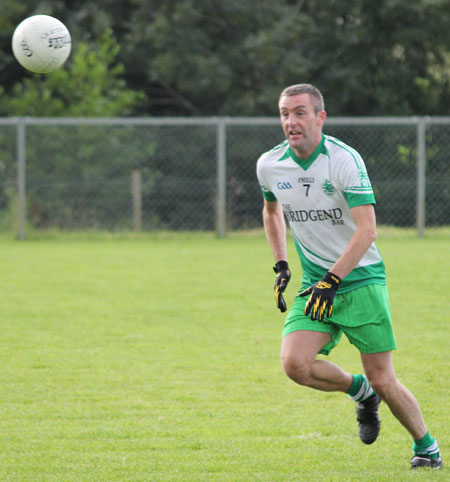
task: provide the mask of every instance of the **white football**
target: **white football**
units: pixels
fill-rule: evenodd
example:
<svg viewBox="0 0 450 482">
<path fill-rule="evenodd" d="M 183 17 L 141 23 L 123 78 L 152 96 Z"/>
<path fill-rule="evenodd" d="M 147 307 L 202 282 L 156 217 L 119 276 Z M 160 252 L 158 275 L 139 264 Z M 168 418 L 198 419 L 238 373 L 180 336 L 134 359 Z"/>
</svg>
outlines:
<svg viewBox="0 0 450 482">
<path fill-rule="evenodd" d="M 71 37 L 69 31 L 62 22 L 53 17 L 45 15 L 36 15 L 27 18 L 20 23 L 15 30 L 12 39 L 12 49 L 15 57 L 20 64 L 28 70 L 38 73 L 46 73 L 51 72 L 62 66 L 69 56 L 71 49 Z"/>
</svg>

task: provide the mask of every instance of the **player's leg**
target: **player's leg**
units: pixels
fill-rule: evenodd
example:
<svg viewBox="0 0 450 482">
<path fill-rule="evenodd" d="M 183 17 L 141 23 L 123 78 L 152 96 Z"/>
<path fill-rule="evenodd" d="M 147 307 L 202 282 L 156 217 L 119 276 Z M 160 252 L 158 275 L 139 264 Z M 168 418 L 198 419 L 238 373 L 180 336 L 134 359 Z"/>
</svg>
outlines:
<svg viewBox="0 0 450 482">
<path fill-rule="evenodd" d="M 373 443 L 377 438 L 380 427 L 377 413 L 379 398 L 375 393 L 364 375 L 351 375 L 334 364 L 324 360 L 316 360 L 318 353 L 326 355 L 338 344 L 344 328 L 329 320 L 321 322 L 313 321 L 304 314 L 305 298 L 297 297 L 291 309 L 284 325 L 281 355 L 283 367 L 288 376 L 299 384 L 325 391 L 339 391 L 346 392 L 353 400 L 367 408 L 365 412 L 366 416 L 360 417 L 359 425 L 361 440 L 365 443 Z M 353 303 L 348 303 L 345 296 L 339 294 L 336 298 L 333 319 L 337 321 L 341 320 L 345 321 L 348 317 L 348 307 Z"/>
<path fill-rule="evenodd" d="M 356 346 L 361 353 L 378 353 L 395 349 L 396 345 L 392 327 L 387 289 L 385 285 L 368 285 L 340 296 L 348 307 L 341 317 L 342 329 L 351 343 Z M 349 394 L 356 403 L 356 411 L 360 440 L 366 444 L 371 444 L 375 442 L 380 431 L 381 423 L 378 413 L 378 409 L 381 399 L 371 383 L 364 376 L 364 382 L 359 389 L 357 385 L 350 389 Z M 359 376 L 354 376 L 354 383 L 356 383 Z"/>
<path fill-rule="evenodd" d="M 412 394 L 396 377 L 392 361 L 392 351 L 378 353 L 361 353 L 361 358 L 365 372 L 373 388 L 382 398 L 387 404 L 393 414 L 408 431 L 411 435 L 414 441 L 413 450 L 415 455 L 411 462 L 413 468 L 424 466 L 439 467 L 443 466 L 442 460 L 439 453 L 439 448 L 434 438 L 430 436 L 425 423 L 418 403 Z"/>
<path fill-rule="evenodd" d="M 316 356 L 331 340 L 331 335 L 328 333 L 304 330 L 300 330 L 289 333 L 283 338 L 281 350 L 281 357 L 283 369 L 288 376 L 298 384 L 324 391 L 340 391 L 347 392 L 352 384 L 352 375 L 344 371 L 336 365 L 324 360 L 317 360 Z"/>
<path fill-rule="evenodd" d="M 289 377 L 299 384 L 325 391 L 341 391 L 349 393 L 355 400 L 361 400 L 370 397 L 373 392 L 365 376 L 349 374 L 336 365 L 324 360 L 317 360 L 317 353 L 328 355 L 333 348 L 337 345 L 342 335 L 342 330 L 338 325 L 329 321 L 319 322 L 313 321 L 303 313 L 307 299 L 297 296 L 286 319 L 283 331 L 283 339 L 281 351 L 281 357 L 283 368 Z M 338 296 L 335 302 L 335 309 L 333 317 L 339 319 L 340 313 L 347 310 L 345 301 L 342 296 Z"/>
<path fill-rule="evenodd" d="M 327 355 L 337 344 L 342 334 L 341 330 L 334 324 L 325 322 L 321 323 L 312 320 L 303 313 L 306 302 L 305 298 L 297 296 L 287 316 L 283 330 L 283 339 L 281 349 L 281 359 L 283 368 L 286 374 L 298 384 L 325 391 L 347 391 L 352 382 L 352 376 L 333 364 L 324 360 L 316 360 L 318 353 Z"/>
<path fill-rule="evenodd" d="M 426 466 L 440 467 L 443 465 L 439 455 L 439 449 L 435 441 L 428 432 L 418 404 L 412 394 L 397 380 L 392 361 L 392 350 L 396 349 L 396 344 L 393 332 L 389 303 L 389 298 L 386 286 L 380 285 L 370 285 L 347 294 L 347 302 L 353 307 L 351 316 L 360 321 L 360 326 L 343 328 L 347 337 L 360 351 L 364 370 L 374 390 L 388 405 L 392 412 L 411 434 L 414 440 L 414 454 L 420 458 L 414 457 L 411 462 L 413 467 Z M 363 436 L 365 431 L 370 432 L 372 426 L 374 434 L 379 421 L 377 411 L 378 407 L 375 402 L 369 400 L 357 404 L 357 415 L 358 421 L 362 418 L 365 423 L 365 427 L 360 425 L 360 438 L 364 441 Z"/>
<path fill-rule="evenodd" d="M 392 363 L 392 351 L 366 354 L 361 352 L 361 358 L 366 375 L 374 389 L 388 405 L 394 415 L 410 433 L 414 439 L 420 439 L 426 434 L 427 429 L 418 404 L 416 400 L 410 392 L 397 380 Z"/>
<path fill-rule="evenodd" d="M 344 371 L 336 365 L 324 360 L 316 360 L 318 352 L 327 353 L 337 341 L 329 333 L 300 330 L 289 333 L 285 336 L 282 343 L 281 357 L 284 370 L 289 377 L 299 384 L 323 391 L 339 391 L 346 392 L 351 398 L 357 402 L 357 415 L 360 437 L 365 444 L 372 444 L 376 439 L 380 430 L 380 421 L 378 417 L 379 396 L 375 393 L 366 377 L 362 375 L 352 375 Z M 327 324 L 314 322 L 316 327 L 326 329 Z M 332 327 L 332 331 L 336 329 Z"/>
</svg>

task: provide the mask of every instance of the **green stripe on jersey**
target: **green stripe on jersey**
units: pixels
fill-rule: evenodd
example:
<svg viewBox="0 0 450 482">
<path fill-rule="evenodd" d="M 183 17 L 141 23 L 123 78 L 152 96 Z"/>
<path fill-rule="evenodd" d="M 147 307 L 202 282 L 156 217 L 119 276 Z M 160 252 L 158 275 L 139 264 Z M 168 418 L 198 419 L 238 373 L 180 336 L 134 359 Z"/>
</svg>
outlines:
<svg viewBox="0 0 450 482">
<path fill-rule="evenodd" d="M 344 197 L 345 197 L 350 208 L 362 205 L 376 204 L 375 198 L 373 192 L 365 193 L 361 192 L 356 194 L 352 192 L 344 192 Z"/>
<path fill-rule="evenodd" d="M 278 200 L 277 199 L 274 194 L 270 191 L 268 191 L 262 190 L 263 197 L 268 201 L 270 202 L 274 202 Z"/>
<path fill-rule="evenodd" d="M 320 154 L 329 155 L 328 151 L 324 143 L 325 137 L 323 133 L 321 139 L 321 140 L 313 152 L 305 159 L 298 157 L 293 150 L 289 147 L 285 155 L 280 160 L 286 159 L 286 154 L 296 162 L 302 169 L 306 171 L 314 162 Z"/>
<path fill-rule="evenodd" d="M 343 293 L 351 291 L 370 284 L 386 284 L 385 267 L 383 261 L 374 264 L 355 268 L 343 279 L 339 287 L 339 293 Z M 298 241 L 294 237 L 294 243 L 301 262 L 303 271 L 302 290 L 321 280 L 328 270 L 310 261 L 304 254 Z"/>
<path fill-rule="evenodd" d="M 347 187 L 344 191 L 344 192 L 353 193 L 357 193 L 355 194 L 362 193 L 373 193 L 373 190 L 371 186 L 353 186 L 348 188 Z"/>
<path fill-rule="evenodd" d="M 288 144 L 288 141 L 286 140 L 284 141 L 278 145 L 274 147 L 269 151 L 267 152 L 272 152 L 280 149 L 284 147 Z"/>
<path fill-rule="evenodd" d="M 326 136 L 327 140 L 332 143 L 340 147 L 345 150 L 351 155 L 355 162 L 359 170 L 360 169 L 365 168 L 365 166 L 359 153 L 355 150 L 349 146 L 338 139 L 335 138 L 330 136 Z"/>
<path fill-rule="evenodd" d="M 303 243 L 300 242 L 295 235 L 295 233 L 293 233 L 295 242 L 299 244 L 299 246 L 312 255 L 317 258 L 323 261 L 334 264 L 334 262 L 333 260 L 329 260 L 318 255 L 304 246 Z"/>
</svg>

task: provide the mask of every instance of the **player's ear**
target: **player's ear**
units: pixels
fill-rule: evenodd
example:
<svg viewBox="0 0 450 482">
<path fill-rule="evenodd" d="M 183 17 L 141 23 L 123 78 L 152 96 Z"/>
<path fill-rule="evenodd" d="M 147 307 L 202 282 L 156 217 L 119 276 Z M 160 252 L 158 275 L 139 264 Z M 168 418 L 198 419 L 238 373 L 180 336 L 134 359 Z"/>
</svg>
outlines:
<svg viewBox="0 0 450 482">
<path fill-rule="evenodd" d="M 318 126 L 322 126 L 325 122 L 327 115 L 325 110 L 320 110 L 317 114 Z"/>
</svg>

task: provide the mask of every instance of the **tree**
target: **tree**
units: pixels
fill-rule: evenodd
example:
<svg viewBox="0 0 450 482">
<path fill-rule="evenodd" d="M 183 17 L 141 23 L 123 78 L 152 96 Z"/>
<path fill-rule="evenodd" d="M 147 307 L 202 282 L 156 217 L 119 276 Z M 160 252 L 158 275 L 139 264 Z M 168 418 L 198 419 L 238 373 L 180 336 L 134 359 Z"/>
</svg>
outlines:
<svg viewBox="0 0 450 482">
<path fill-rule="evenodd" d="M 374 0 L 315 0 L 267 2 L 238 0 L 197 2 L 190 0 L 168 0 L 164 2 L 136 0 L 124 39 L 124 54 L 128 82 L 149 92 L 147 104 L 142 104 L 143 113 L 199 115 L 273 115 L 280 90 L 286 85 L 303 81 L 317 84 L 325 94 L 330 113 L 334 115 L 383 115 L 446 114 L 446 105 L 441 99 L 450 100 L 449 62 L 450 28 L 450 3 L 445 1 Z"/>
<path fill-rule="evenodd" d="M 145 91 L 148 96 L 124 111 L 139 115 L 274 115 L 280 90 L 286 85 L 303 81 L 314 83 L 325 93 L 329 115 L 447 115 L 446 106 L 450 100 L 450 2 L 443 0 L 353 0 L 281 0 L 274 2 L 259 0 L 209 0 L 202 2 L 190 0 L 100 0 L 93 2 L 74 0 L 23 1 L 9 0 L 7 8 L 0 14 L 0 23 L 4 28 L 0 35 L 1 48 L 0 65 L 5 70 L 1 85 L 11 96 L 12 86 L 27 75 L 13 62 L 9 44 L 13 26 L 26 15 L 45 13 L 59 17 L 69 28 L 75 43 L 96 44 L 104 29 L 111 28 L 120 50 L 116 60 L 124 65 L 124 70 L 117 77 L 125 82 L 122 86 L 132 90 Z"/>
<path fill-rule="evenodd" d="M 90 45 L 86 42 L 75 43 L 75 50 L 66 68 L 61 68 L 49 74 L 33 74 L 15 85 L 10 92 L 2 91 L 0 97 L 0 111 L 3 115 L 42 116 L 118 116 L 131 114 L 136 104 L 145 98 L 144 94 L 127 88 L 125 81 L 120 76 L 124 70 L 123 65 L 115 61 L 119 52 L 119 47 L 112 35 L 111 30 L 107 29 L 98 40 L 98 45 Z"/>
<path fill-rule="evenodd" d="M 138 134 L 131 128 L 120 126 L 116 128 L 99 125 L 93 126 L 36 125 L 27 127 L 27 183 L 28 219 L 34 227 L 56 226 L 63 227 L 90 226 L 102 222 L 108 227 L 114 223 L 129 226 L 130 216 L 128 211 L 130 178 L 133 170 L 138 169 L 150 179 L 152 174 L 146 165 L 155 148 L 155 143 Z M 0 97 L 0 111 L 5 115 L 62 117 L 76 116 L 87 117 L 113 117 L 129 115 L 134 112 L 135 104 L 146 98 L 144 94 L 128 88 L 122 77 L 123 65 L 116 61 L 119 49 L 110 29 L 106 29 L 96 44 L 85 41 L 76 42 L 74 51 L 66 66 L 48 74 L 29 74 L 20 82 L 16 83 L 8 93 L 3 88 Z M 14 205 L 10 202 L 14 195 L 6 185 L 0 189 L 0 206 Z M 6 144 L 2 144 L 2 159 L 10 159 Z M 10 132 L 2 132 L 6 137 Z"/>
</svg>

